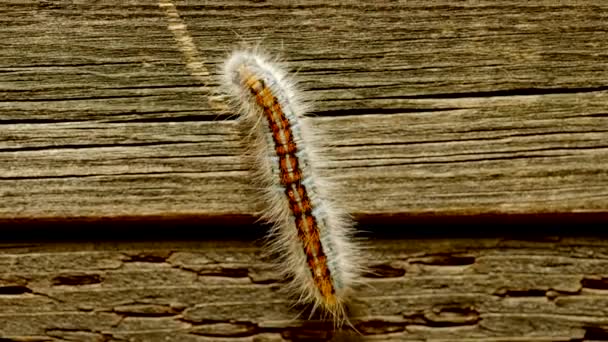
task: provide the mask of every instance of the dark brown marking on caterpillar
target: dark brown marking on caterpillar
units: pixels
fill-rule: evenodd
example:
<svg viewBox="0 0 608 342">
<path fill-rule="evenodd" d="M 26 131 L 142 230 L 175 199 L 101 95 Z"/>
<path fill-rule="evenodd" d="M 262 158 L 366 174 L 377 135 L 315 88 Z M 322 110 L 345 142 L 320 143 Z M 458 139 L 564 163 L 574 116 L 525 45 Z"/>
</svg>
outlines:
<svg viewBox="0 0 608 342">
<path fill-rule="evenodd" d="M 329 304 L 336 304 L 335 289 L 327 263 L 327 258 L 321 245 L 319 229 L 316 218 L 312 214 L 312 206 L 305 187 L 301 182 L 302 174 L 296 154 L 297 148 L 289 122 L 280 104 L 264 81 L 260 79 L 243 67 L 240 71 L 245 85 L 254 97 L 257 103 L 263 110 L 273 137 L 275 151 L 279 157 L 280 182 L 285 188 L 285 194 L 288 199 L 290 209 L 295 219 L 298 237 L 302 243 L 307 262 L 314 282 L 319 291 Z"/>
</svg>

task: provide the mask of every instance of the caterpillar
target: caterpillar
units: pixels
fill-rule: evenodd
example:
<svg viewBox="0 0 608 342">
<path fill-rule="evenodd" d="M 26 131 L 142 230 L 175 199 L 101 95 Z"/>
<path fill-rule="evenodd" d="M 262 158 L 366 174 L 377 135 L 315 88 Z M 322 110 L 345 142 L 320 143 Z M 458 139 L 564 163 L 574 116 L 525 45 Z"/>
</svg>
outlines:
<svg viewBox="0 0 608 342">
<path fill-rule="evenodd" d="M 305 114 L 308 108 L 303 104 L 293 82 L 286 72 L 264 55 L 253 51 L 236 51 L 228 58 L 223 67 L 223 83 L 232 103 L 239 114 L 239 121 L 247 132 L 247 140 L 256 173 L 255 179 L 260 186 L 264 209 L 260 217 L 270 223 L 271 249 L 280 257 L 279 270 L 291 281 L 287 288 L 299 296 L 298 302 L 312 304 L 312 312 L 320 308 L 339 325 L 347 321 L 345 305 L 360 272 L 359 268 L 357 246 L 352 240 L 352 223 L 346 214 L 332 199 L 332 186 L 330 180 L 322 178 L 317 170 L 318 158 L 315 147 L 317 137 Z"/>
</svg>

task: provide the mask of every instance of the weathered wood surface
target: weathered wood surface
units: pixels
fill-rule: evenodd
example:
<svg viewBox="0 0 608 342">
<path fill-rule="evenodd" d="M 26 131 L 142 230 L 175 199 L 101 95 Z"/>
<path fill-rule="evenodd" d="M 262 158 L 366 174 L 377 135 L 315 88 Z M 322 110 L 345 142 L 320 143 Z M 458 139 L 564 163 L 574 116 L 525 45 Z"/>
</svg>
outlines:
<svg viewBox="0 0 608 342">
<path fill-rule="evenodd" d="M 68 238 L 84 231 L 95 237 L 145 239 L 161 236 L 162 227 L 151 230 L 141 222 L 165 221 L 164 231 L 176 232 L 172 225 L 200 223 L 193 231 L 178 230 L 180 238 L 214 239 L 214 234 L 240 238 L 250 233 L 255 194 L 243 156 L 242 135 L 217 95 L 217 69 L 226 55 L 243 41 L 282 55 L 300 82 L 305 98 L 315 100 L 313 123 L 323 136 L 322 172 L 343 187 L 336 195 L 371 234 L 369 287 L 358 288 L 354 323 L 366 341 L 608 341 L 608 241 L 604 238 L 554 238 L 539 242 L 502 239 L 378 240 L 387 221 L 393 234 L 419 229 L 393 219 L 408 216 L 407 222 L 442 217 L 451 236 L 491 230 L 497 237 L 521 228 L 507 225 L 497 232 L 496 217 L 523 222 L 529 220 L 608 221 L 608 4 L 604 1 L 444 1 L 365 2 L 357 1 L 120 1 L 6 0 L 0 4 L 0 230 L 30 240 L 26 243 L 0 243 L 0 341 L 319 341 L 331 338 L 331 328 L 314 322 L 290 321 L 295 315 L 269 262 L 253 241 L 229 242 L 38 243 L 41 237 Z M 489 226 L 453 227 L 452 222 L 466 215 L 485 218 Z M 555 227 L 540 223 L 534 230 L 554 234 Z"/>
<path fill-rule="evenodd" d="M 326 341 L 333 336 L 331 327 L 315 322 L 292 321 L 298 311 L 288 311 L 291 301 L 279 290 L 282 286 L 259 248 L 248 242 L 236 243 L 182 242 L 154 243 L 2 244 L 0 258 L 0 336 L 3 341 L 258 341 Z M 563 342 L 608 341 L 608 242 L 579 238 L 554 238 L 532 241 L 497 239 L 374 241 L 367 252 L 372 272 L 366 278 L 368 285 L 357 290 L 353 323 L 362 335 L 348 335 L 348 341 L 559 341 Z"/>
<path fill-rule="evenodd" d="M 322 173 L 335 179 L 342 190 L 336 194 L 353 214 L 436 214 L 607 212 L 608 200 L 608 4 L 604 1 L 497 1 L 457 2 L 450 0 L 389 2 L 333 1 L 189 1 L 172 4 L 169 0 L 105 1 L 12 1 L 0 3 L 0 213 L 0 220 L 78 217 L 207 216 L 254 213 L 255 188 L 248 182 L 250 174 L 242 160 L 241 135 L 220 104 L 209 96 L 217 90 L 217 70 L 226 54 L 244 41 L 282 55 L 296 75 L 307 98 L 316 100 L 314 124 L 324 137 Z"/>
</svg>

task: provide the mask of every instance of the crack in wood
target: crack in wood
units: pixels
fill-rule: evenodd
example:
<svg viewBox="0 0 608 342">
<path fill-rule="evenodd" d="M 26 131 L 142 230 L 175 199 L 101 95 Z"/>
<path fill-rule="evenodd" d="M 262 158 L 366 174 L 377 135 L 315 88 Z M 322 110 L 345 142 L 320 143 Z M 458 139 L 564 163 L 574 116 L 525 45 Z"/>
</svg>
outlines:
<svg viewBox="0 0 608 342">
<path fill-rule="evenodd" d="M 372 241 L 371 258 L 397 269 L 411 260 L 429 262 L 428 257 L 476 257 L 475 263 L 485 262 L 489 252 L 492 262 L 490 268 L 465 266 L 446 269 L 431 266 L 433 272 L 424 274 L 425 279 L 417 280 L 418 274 L 406 274 L 401 278 L 389 278 L 373 283 L 383 287 L 377 292 L 364 292 L 362 304 L 368 312 L 354 313 L 353 324 L 367 337 L 379 339 L 388 336 L 422 338 L 430 333 L 441 337 L 447 330 L 463 338 L 470 331 L 506 339 L 513 335 L 510 324 L 521 321 L 524 331 L 529 325 L 553 327 L 563 325 L 563 320 L 573 317 L 578 321 L 569 321 L 568 329 L 558 328 L 561 335 L 555 341 L 575 341 L 584 334 L 583 327 L 595 327 L 587 334 L 598 337 L 602 333 L 593 322 L 602 319 L 604 291 L 582 296 L 564 296 L 565 302 L 555 304 L 533 297 L 526 299 L 525 292 L 513 292 L 530 289 L 548 293 L 576 292 L 582 278 L 603 281 L 604 277 L 592 275 L 605 263 L 606 243 L 595 239 L 549 237 L 535 240 L 475 239 L 436 239 L 400 241 Z M 274 336 L 293 336 L 294 340 L 313 341 L 334 338 L 328 332 L 314 332 L 325 329 L 323 325 L 301 325 L 288 320 L 290 312 L 285 309 L 291 304 L 268 286 L 256 286 L 240 280 L 214 278 L 193 280 L 168 267 L 162 260 L 166 257 L 171 265 L 192 265 L 196 273 L 207 268 L 235 267 L 252 272 L 257 269 L 271 273 L 273 269 L 260 262 L 260 249 L 251 247 L 249 242 L 241 242 L 227 250 L 217 247 L 217 243 L 180 245 L 165 242 L 162 249 L 155 243 L 144 243 L 136 250 L 131 243 L 117 249 L 115 243 L 85 248 L 67 259 L 99 257 L 99 249 L 113 249 L 112 254 L 104 254 L 103 259 L 126 260 L 134 256 L 134 260 L 147 260 L 150 255 L 155 262 L 145 265 L 145 271 L 160 272 L 146 282 L 127 287 L 120 283 L 108 284 L 100 294 L 95 287 L 89 289 L 53 289 L 50 293 L 65 301 L 53 303 L 44 302 L 45 316 L 62 320 L 64 314 L 87 327 L 97 327 L 103 315 L 110 315 L 107 329 L 121 330 L 120 337 L 136 338 L 140 334 L 133 327 L 157 325 L 177 336 L 190 335 L 208 339 L 237 338 L 229 335 Z M 50 244 L 30 250 L 7 250 L 3 257 L 29 267 L 21 273 L 10 272 L 4 279 L 11 285 L 27 285 L 16 281 L 27 275 L 30 282 L 48 284 L 55 274 L 73 274 L 57 271 L 75 267 L 65 264 L 66 251 L 74 252 L 75 244 L 66 244 L 64 248 Z M 577 270 L 582 274 L 566 275 L 552 266 L 542 278 L 527 268 L 524 275 L 519 267 L 528 267 L 530 258 L 543 267 L 557 261 Z M 478 292 L 502 287 L 512 294 L 525 296 L 509 303 L 493 296 Z M 137 267 L 124 267 L 119 270 L 107 269 L 108 278 L 139 276 L 142 270 Z M 9 308 L 23 308 L 22 300 L 33 300 L 31 306 L 40 304 L 39 298 L 27 295 L 22 298 L 1 298 L 5 300 L 17 300 Z M 418 290 L 426 291 L 426 283 L 450 285 L 441 289 L 433 287 L 426 295 L 416 296 Z M 50 274 L 42 278 L 31 273 L 34 263 Z M 39 323 L 26 321 L 33 315 L 16 315 L 15 319 L 34 325 Z M 123 303 L 131 297 L 140 301 L 113 307 L 111 303 Z M 163 274 L 168 270 L 167 276 L 174 277 L 176 283 L 169 284 Z M 155 340 L 162 340 L 164 333 L 150 333 Z M 73 310 L 89 304 L 88 312 Z M 382 312 L 394 312 L 396 316 L 382 316 Z M 575 314 L 592 310 L 595 315 Z M 48 258 L 41 266 L 40 254 Z M 500 266 L 501 275 L 497 276 L 495 266 Z M 198 308 L 187 315 L 185 311 L 194 307 Z M 222 317 L 222 321 L 209 321 L 215 317 Z M 205 334 L 223 335 L 225 337 L 205 336 Z M 76 342 L 82 338 L 67 336 Z M 32 307 L 29 312 L 37 312 L 38 307 Z M 576 258 L 574 251 L 584 257 Z M 116 324 L 116 319 L 123 319 L 122 323 Z"/>
<path fill-rule="evenodd" d="M 532 87 L 526 88 L 516 88 L 499 90 L 483 91 L 469 92 L 447 93 L 425 94 L 402 96 L 376 97 L 371 97 L 371 99 L 444 99 L 472 98 L 479 97 L 497 97 L 520 96 L 547 95 L 564 94 L 583 93 L 600 92 L 608 90 L 608 86 L 598 86 L 596 87 L 575 87 L 569 88 L 565 87 L 547 88 L 536 88 Z"/>
<path fill-rule="evenodd" d="M 387 334 L 406 331 L 405 330 L 408 323 L 407 321 L 395 321 L 380 319 L 369 319 L 371 320 L 359 321 L 355 324 L 356 329 L 365 335 L 378 335 Z M 423 323 L 423 320 L 420 320 L 420 323 Z"/>
<path fill-rule="evenodd" d="M 101 274 L 77 273 L 73 273 L 69 274 L 62 274 L 54 277 L 51 281 L 54 286 L 60 286 L 64 285 L 71 286 L 78 286 L 96 284 L 102 283 L 104 279 Z"/>
<path fill-rule="evenodd" d="M 539 289 L 513 289 L 501 288 L 494 292 L 493 294 L 500 297 L 547 297 L 547 290 Z"/>
<path fill-rule="evenodd" d="M 368 278 L 395 278 L 404 276 L 406 274 L 406 270 L 401 268 L 395 267 L 389 264 L 376 264 L 378 265 L 373 265 L 365 267 L 365 271 L 362 276 Z"/>
<path fill-rule="evenodd" d="M 213 267 L 209 268 L 205 267 L 195 272 L 202 276 L 214 276 L 234 278 L 245 278 L 249 276 L 249 269 L 245 267 L 225 267 L 219 266 L 221 267 Z"/>
<path fill-rule="evenodd" d="M 331 340 L 334 336 L 335 332 L 331 323 L 309 322 L 309 324 L 303 325 L 297 328 L 291 327 L 281 331 L 281 337 L 289 341 L 298 342 L 312 342 L 319 341 L 319 342 Z"/>
<path fill-rule="evenodd" d="M 594 341 L 608 341 L 608 325 L 605 326 L 591 327 L 589 327 L 585 328 L 585 333 L 584 338 L 585 340 Z"/>
<path fill-rule="evenodd" d="M 410 264 L 419 264 L 433 266 L 467 266 L 475 264 L 476 259 L 474 256 L 460 255 L 432 255 L 418 258 L 412 258 L 408 260 Z"/>
<path fill-rule="evenodd" d="M 159 263 L 166 263 L 173 253 L 173 251 L 139 251 L 135 253 L 124 253 L 127 258 L 123 262 L 127 263 L 128 262 L 136 262 Z"/>
<path fill-rule="evenodd" d="M 208 115 L 196 115 L 192 114 L 188 115 L 178 116 L 173 115 L 169 117 L 153 117 L 147 118 L 143 117 L 128 119 L 127 118 L 119 120 L 109 120 L 104 122 L 111 124 L 122 123 L 164 123 L 187 122 L 206 122 L 225 121 L 234 120 L 234 115 L 230 114 L 220 114 Z M 231 136 L 226 135 L 226 139 L 231 139 Z M 142 114 L 140 111 L 136 114 Z M 167 114 L 165 112 L 158 114 Z M 172 114 L 179 112 L 171 112 Z"/>
<path fill-rule="evenodd" d="M 368 108 L 346 109 L 342 109 L 328 110 L 312 112 L 311 115 L 326 117 L 357 116 L 355 115 L 384 115 L 399 114 L 418 113 L 437 112 L 450 111 L 462 109 L 458 107 L 436 108 L 409 108 L 405 107 L 401 108 L 384 108 L 379 107 L 375 108 Z"/>
<path fill-rule="evenodd" d="M 93 341 L 98 342 L 121 341 L 128 341 L 109 333 L 101 332 L 91 329 L 81 329 L 59 328 L 52 328 L 44 330 L 47 335 L 54 338 L 53 341 L 57 338 L 67 341 Z"/>
<path fill-rule="evenodd" d="M 204 321 L 195 323 L 189 322 L 193 324 L 193 328 L 191 328 L 189 333 L 196 335 L 208 337 L 247 337 L 256 335 L 262 333 L 264 329 L 260 329 L 257 324 L 249 322 L 214 322 Z"/>
<path fill-rule="evenodd" d="M 264 285 L 280 283 L 284 282 L 284 279 L 280 275 L 280 273 L 273 269 L 265 269 L 253 268 L 249 270 L 248 276 L 253 284 Z"/>
<path fill-rule="evenodd" d="M 0 286 L 0 295 L 18 295 L 28 293 L 32 293 L 33 291 L 29 288 L 27 286 L 19 285 L 10 285 L 6 286 Z"/>
<path fill-rule="evenodd" d="M 0 342 L 52 342 L 56 341 L 56 339 L 46 336 L 48 337 L 42 336 L 22 336 L 8 337 L 4 337 L 0 336 Z"/>
<path fill-rule="evenodd" d="M 16 152 L 33 151 L 56 150 L 62 150 L 67 149 L 72 150 L 85 149 L 89 149 L 127 147 L 137 147 L 158 146 L 169 145 L 190 144 L 197 143 L 197 141 L 183 140 L 178 141 L 169 141 L 147 142 L 130 143 L 114 144 L 74 144 L 56 145 L 28 147 L 10 148 L 0 149 L 0 153 L 5 152 Z"/>
<path fill-rule="evenodd" d="M 449 306 L 436 307 L 429 311 L 426 311 L 422 314 L 427 326 L 440 328 L 445 327 L 452 327 L 476 325 L 481 319 L 479 312 L 474 308 L 470 306 L 448 305 Z"/>
<path fill-rule="evenodd" d="M 378 318 L 374 318 L 366 320 L 358 320 L 355 324 L 356 329 L 365 335 L 377 335 L 388 334 L 406 331 L 408 326 L 424 326 L 432 328 L 440 328 L 470 326 L 478 324 L 481 319 L 479 312 L 472 307 L 466 306 L 446 306 L 442 307 L 436 307 L 431 310 L 404 315 L 399 318 L 394 317 Z"/>
<path fill-rule="evenodd" d="M 118 306 L 112 308 L 112 312 L 116 313 L 125 317 L 169 317 L 178 315 L 187 307 L 178 307 L 169 305 L 149 304 L 143 304 L 133 303 L 135 304 L 130 304 Z"/>
<path fill-rule="evenodd" d="M 584 277 L 581 281 L 581 283 L 582 287 L 590 289 L 603 290 L 608 290 L 608 277 L 592 276 L 587 276 L 589 277 Z"/>
</svg>

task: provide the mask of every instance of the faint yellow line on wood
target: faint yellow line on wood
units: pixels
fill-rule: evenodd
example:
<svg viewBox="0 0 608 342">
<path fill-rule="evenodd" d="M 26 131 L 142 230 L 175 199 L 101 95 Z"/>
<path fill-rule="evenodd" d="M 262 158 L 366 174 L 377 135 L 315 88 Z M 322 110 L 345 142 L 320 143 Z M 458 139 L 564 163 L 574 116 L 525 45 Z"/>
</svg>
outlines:
<svg viewBox="0 0 608 342">
<path fill-rule="evenodd" d="M 173 34 L 178 48 L 182 53 L 185 59 L 187 68 L 189 69 L 192 76 L 204 84 L 203 89 L 207 91 L 207 85 L 209 73 L 204 64 L 204 60 L 198 51 L 188 31 L 187 26 L 180 16 L 176 7 L 171 0 L 159 0 L 159 7 L 164 10 L 164 12 L 168 20 L 168 28 Z"/>
</svg>

